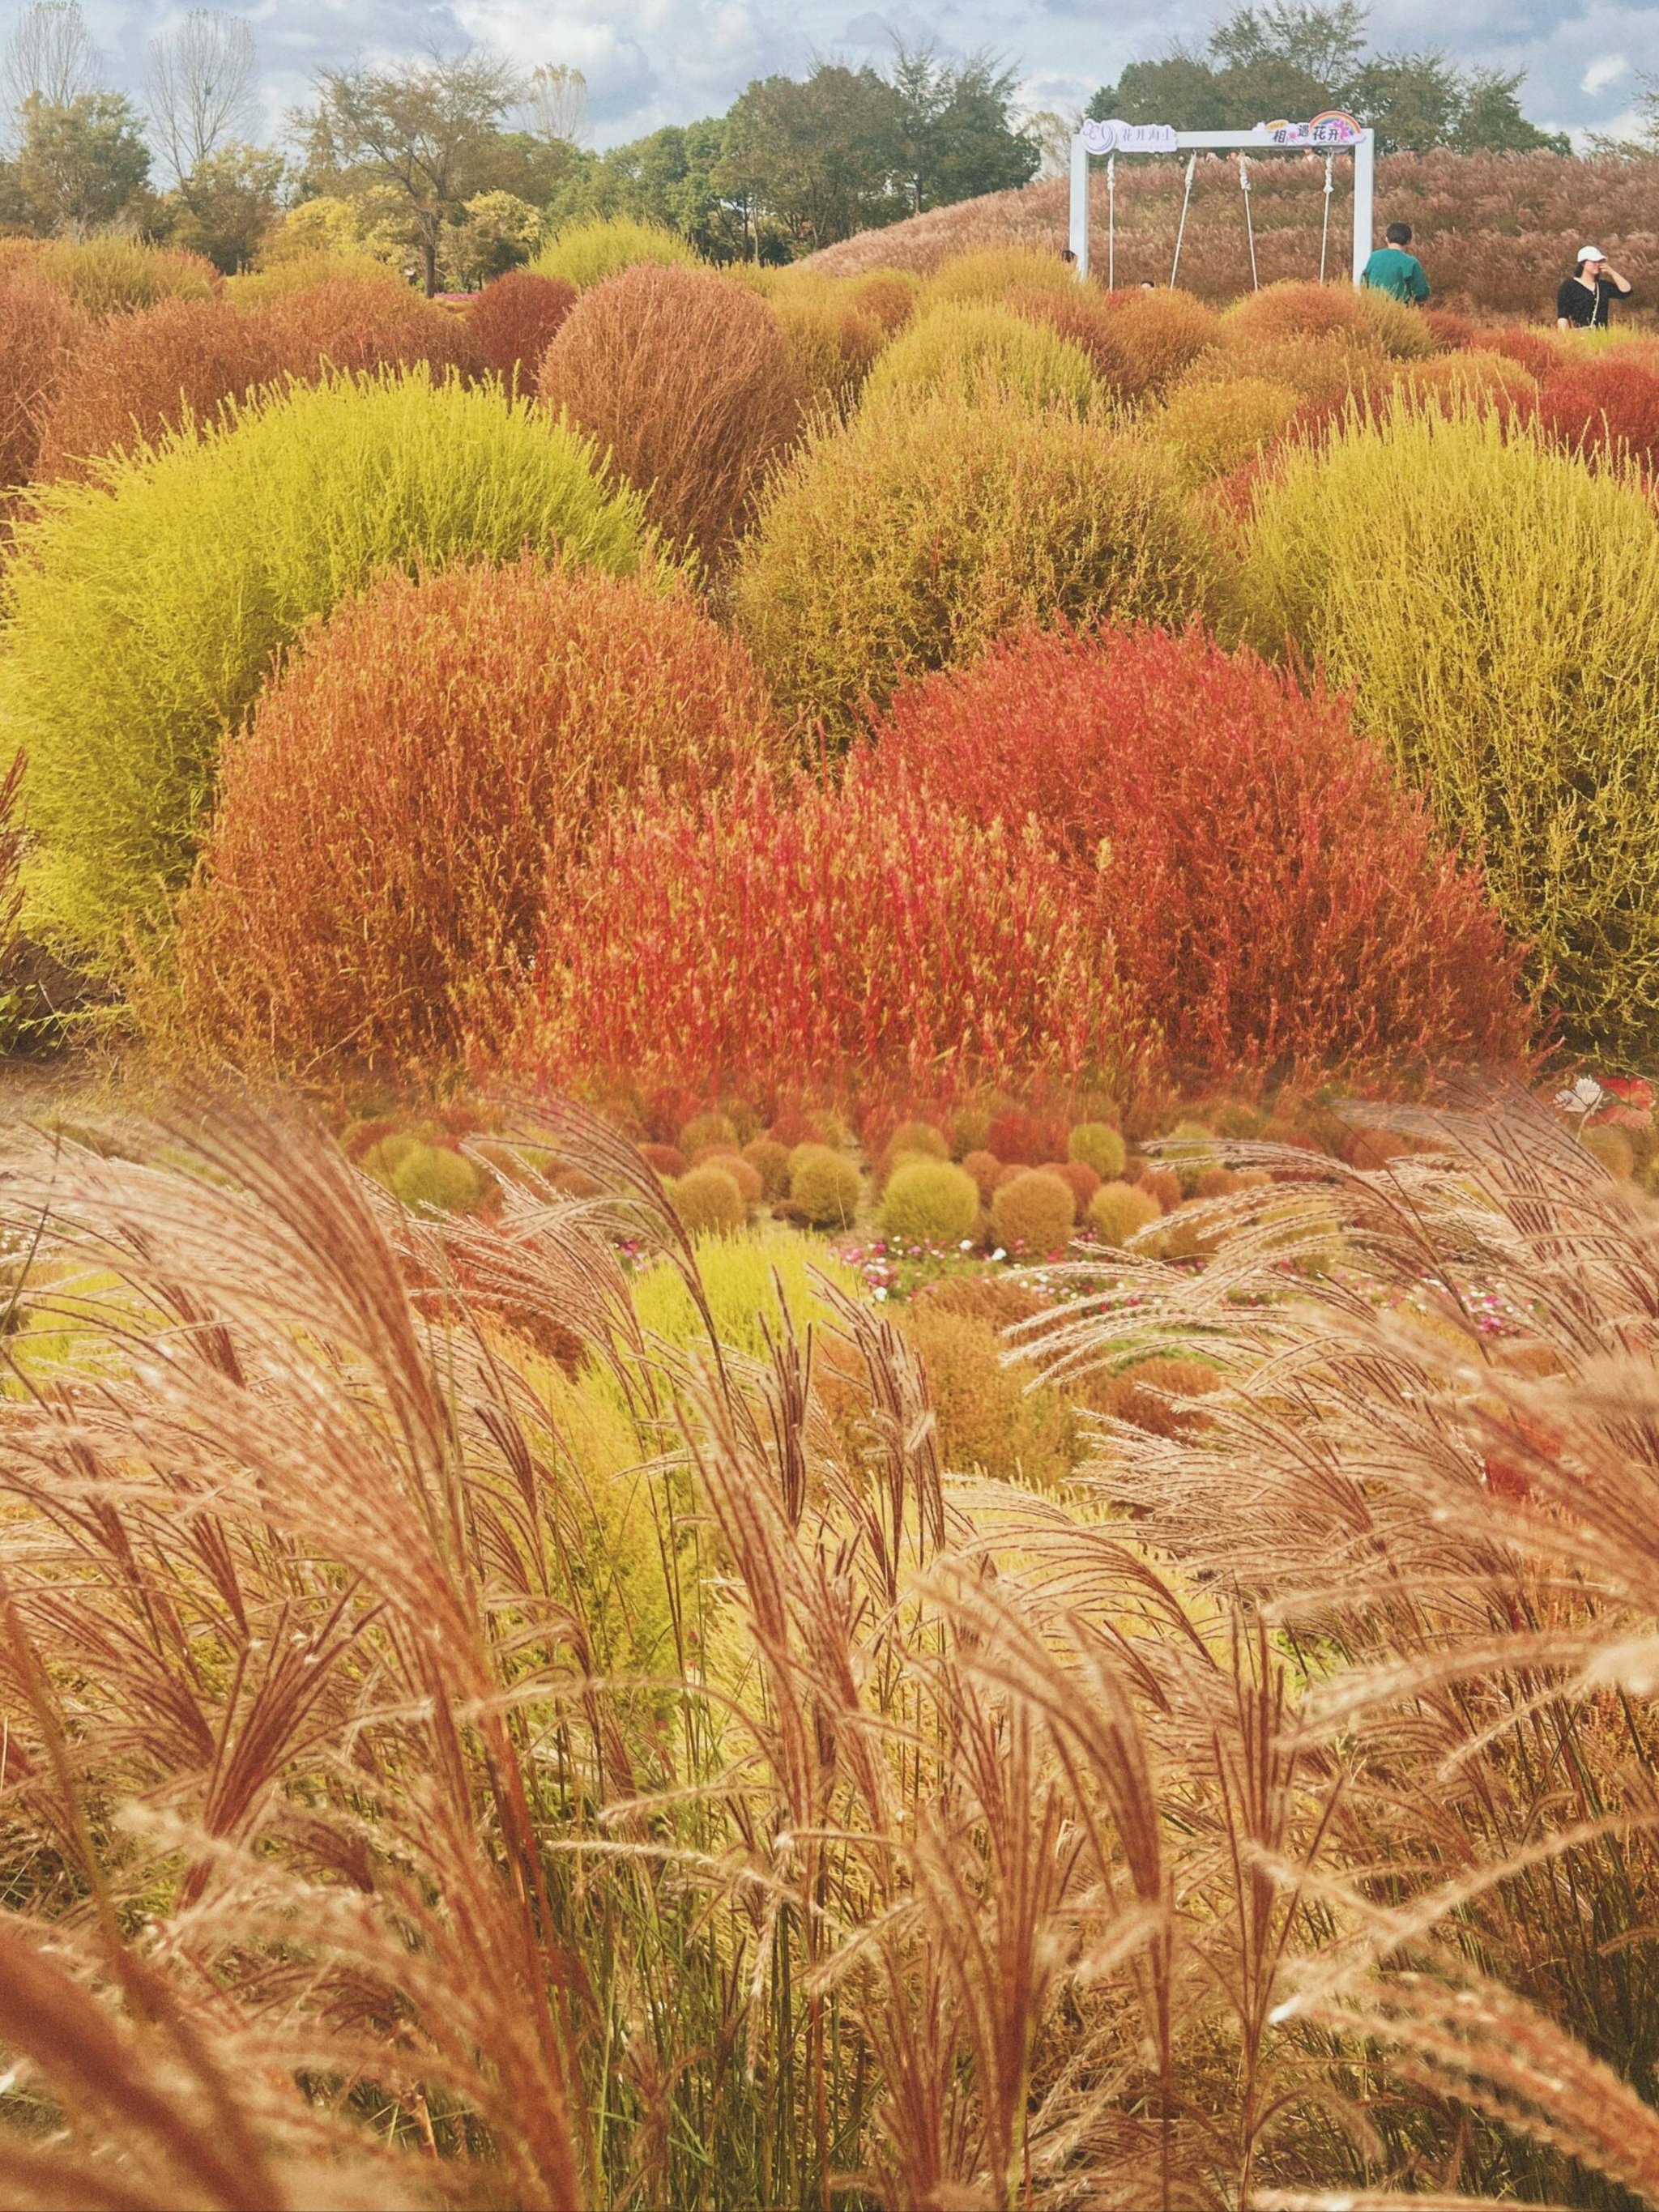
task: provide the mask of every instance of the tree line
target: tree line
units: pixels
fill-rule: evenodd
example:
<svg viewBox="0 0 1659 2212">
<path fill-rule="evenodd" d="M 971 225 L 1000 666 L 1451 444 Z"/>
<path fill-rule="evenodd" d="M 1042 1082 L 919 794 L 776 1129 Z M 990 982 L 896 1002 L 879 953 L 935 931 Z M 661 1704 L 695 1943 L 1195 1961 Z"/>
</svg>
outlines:
<svg viewBox="0 0 1659 2212">
<path fill-rule="evenodd" d="M 800 79 L 778 74 L 752 82 L 724 115 L 662 129 L 603 153 L 585 147 L 586 88 L 579 71 L 551 64 L 520 72 L 486 49 L 319 72 L 311 101 L 290 116 L 281 151 L 252 137 L 257 56 L 247 22 L 200 8 L 179 15 L 149 46 L 143 102 L 108 87 L 77 0 L 36 0 L 19 16 L 0 65 L 12 142 L 0 166 L 0 230 L 78 236 L 112 228 L 198 251 L 227 271 L 248 265 L 279 223 L 288 251 L 365 252 L 402 264 L 428 291 L 471 286 L 530 256 L 546 228 L 586 217 L 626 216 L 672 228 L 713 261 L 782 260 L 939 205 L 1022 185 L 1063 154 L 1077 118 L 1021 112 L 1017 71 L 986 52 L 954 59 L 897 40 L 885 68 L 823 60 Z M 1343 106 L 1376 127 L 1384 150 L 1571 151 L 1521 113 L 1518 76 L 1462 68 L 1438 52 L 1371 52 L 1358 0 L 1238 7 L 1198 50 L 1132 64 L 1090 101 L 1088 113 L 1198 129 L 1231 129 Z"/>
</svg>

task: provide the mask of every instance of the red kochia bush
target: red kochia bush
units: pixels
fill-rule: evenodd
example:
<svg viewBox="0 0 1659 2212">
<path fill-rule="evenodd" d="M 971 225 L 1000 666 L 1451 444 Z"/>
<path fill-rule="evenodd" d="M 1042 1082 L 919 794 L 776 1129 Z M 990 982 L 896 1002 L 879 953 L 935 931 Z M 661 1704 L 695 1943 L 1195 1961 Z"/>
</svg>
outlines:
<svg viewBox="0 0 1659 2212">
<path fill-rule="evenodd" d="M 1476 873 L 1438 848 L 1422 802 L 1399 787 L 1381 753 L 1352 730 L 1344 702 L 1318 690 L 1304 696 L 1290 678 L 1247 653 L 1228 655 L 1199 633 L 1104 631 L 1096 635 L 1029 635 L 995 647 L 971 667 L 930 678 L 899 698 L 878 732 L 870 772 L 978 823 L 1033 823 L 1073 872 L 1074 896 L 1117 942 L 1120 971 L 1162 1023 L 1176 1073 L 1205 1079 L 1433 1061 L 1513 1061 L 1525 1048 L 1528 1018 L 1516 990 L 1519 964 Z"/>
<path fill-rule="evenodd" d="M 769 1110 L 793 1094 L 942 1107 L 979 1084 L 1018 1084 L 1023 1090 L 1125 1077 L 1144 1043 L 1067 869 L 1052 854 L 997 824 L 981 829 L 910 790 L 854 769 L 839 793 L 806 783 L 788 801 L 763 784 L 697 809 L 655 805 L 633 822 L 617 822 L 582 864 L 550 888 L 538 987 L 516 1048 L 521 1068 L 563 1085 L 741 1097 Z"/>
<path fill-rule="evenodd" d="M 579 296 L 574 286 L 562 279 L 549 278 L 527 269 L 513 269 L 489 283 L 468 303 L 465 319 L 483 368 L 500 376 L 513 394 L 533 391 L 543 354 Z"/>
<path fill-rule="evenodd" d="M 248 312 L 247 321 L 270 349 L 278 371 L 313 383 L 330 371 L 355 372 L 425 362 L 440 371 L 448 368 L 468 373 L 478 367 L 478 351 L 466 322 L 401 285 L 372 278 L 338 277 L 288 294 Z"/>
<path fill-rule="evenodd" d="M 1648 366 L 1612 352 L 1599 358 L 1578 361 L 1549 378 L 1535 403 L 1538 423 L 1559 441 L 1595 455 L 1626 452 L 1650 471 L 1659 466 L 1659 374 Z"/>
<path fill-rule="evenodd" d="M 618 469 L 645 495 L 652 519 L 670 539 L 717 561 L 748 520 L 768 470 L 799 434 L 808 394 L 804 374 L 774 313 L 755 294 L 710 270 L 643 264 L 632 267 L 583 295 L 545 351 L 539 375 L 540 398 L 554 413 L 562 412 L 611 453 Z"/>
<path fill-rule="evenodd" d="M 243 396 L 270 376 L 274 365 L 271 346 L 252 321 L 225 301 L 167 301 L 145 311 L 110 318 L 88 337 L 60 385 L 47 418 L 37 471 L 42 480 L 86 476 L 98 459 L 156 441 L 190 417 L 206 424 L 228 401 Z"/>
<path fill-rule="evenodd" d="M 550 862 L 580 848 L 605 809 L 650 790 L 695 796 L 782 757 L 780 726 L 744 653 L 675 590 L 526 560 L 514 568 L 458 567 L 417 581 L 391 575 L 312 631 L 224 756 L 217 811 L 196 883 L 184 902 L 177 953 L 187 1025 L 238 1053 L 305 1066 L 345 1054 L 390 1067 L 442 1064 L 514 1005 L 538 939 Z"/>
<path fill-rule="evenodd" d="M 58 387 L 93 327 L 85 314 L 62 289 L 32 278 L 27 272 L 0 276 L 0 501 L 34 474 L 45 423 Z"/>
</svg>

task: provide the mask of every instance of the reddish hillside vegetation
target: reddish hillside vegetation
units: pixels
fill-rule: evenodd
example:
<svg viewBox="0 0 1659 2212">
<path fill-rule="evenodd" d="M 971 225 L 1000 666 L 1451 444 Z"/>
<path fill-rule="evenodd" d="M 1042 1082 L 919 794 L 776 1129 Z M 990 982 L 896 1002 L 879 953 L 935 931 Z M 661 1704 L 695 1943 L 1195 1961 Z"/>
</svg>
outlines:
<svg viewBox="0 0 1659 2212">
<path fill-rule="evenodd" d="M 1637 283 L 1636 306 L 1659 304 L 1659 161 L 1574 161 L 1554 155 L 1474 155 L 1439 153 L 1386 157 L 1378 163 L 1376 222 L 1408 221 L 1441 304 L 1504 315 L 1544 317 L 1580 243 L 1601 244 Z M 951 256 L 984 246 L 1016 246 L 1060 251 L 1066 240 L 1067 184 L 1056 179 L 934 210 L 890 228 L 866 232 L 811 258 L 826 275 L 854 275 L 886 265 L 930 274 Z M 1277 155 L 1251 161 L 1252 198 L 1261 283 L 1316 276 L 1320 270 L 1323 158 Z M 1213 301 L 1231 299 L 1250 287 L 1249 252 L 1236 164 L 1230 157 L 1206 157 L 1199 165 L 1181 264 L 1182 285 Z M 1182 164 L 1172 161 L 1124 161 L 1118 166 L 1116 279 L 1120 285 L 1169 283 L 1182 192 Z M 1339 161 L 1328 267 L 1333 276 L 1345 268 L 1351 234 L 1352 167 Z M 1106 197 L 1103 179 L 1097 177 L 1091 247 L 1097 276 L 1106 277 Z"/>
</svg>

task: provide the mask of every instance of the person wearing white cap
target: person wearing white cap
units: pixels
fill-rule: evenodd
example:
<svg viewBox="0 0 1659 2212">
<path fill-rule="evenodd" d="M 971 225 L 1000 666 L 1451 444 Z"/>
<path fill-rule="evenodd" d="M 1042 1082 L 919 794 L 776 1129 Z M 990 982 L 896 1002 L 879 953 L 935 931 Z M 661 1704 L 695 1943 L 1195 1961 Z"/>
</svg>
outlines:
<svg viewBox="0 0 1659 2212">
<path fill-rule="evenodd" d="M 1557 307 L 1558 327 L 1562 330 L 1608 326 L 1609 304 L 1613 297 L 1628 295 L 1632 289 L 1628 281 L 1611 266 L 1603 251 L 1597 246 L 1584 246 L 1577 252 L 1576 273 L 1564 281 L 1558 290 Z"/>
</svg>

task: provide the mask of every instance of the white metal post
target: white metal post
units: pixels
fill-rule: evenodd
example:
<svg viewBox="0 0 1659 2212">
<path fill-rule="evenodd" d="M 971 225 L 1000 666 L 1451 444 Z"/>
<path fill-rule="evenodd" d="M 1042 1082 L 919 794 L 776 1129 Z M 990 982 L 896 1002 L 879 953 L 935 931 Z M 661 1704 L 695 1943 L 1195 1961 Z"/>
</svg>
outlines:
<svg viewBox="0 0 1659 2212">
<path fill-rule="evenodd" d="M 1353 142 L 1354 191 L 1352 279 L 1358 286 L 1372 247 L 1374 215 L 1375 163 L 1375 132 L 1368 128 Z"/>
<path fill-rule="evenodd" d="M 1075 258 L 1077 277 L 1085 279 L 1089 272 L 1089 220 L 1090 155 L 1080 134 L 1074 138 L 1072 151 L 1069 217 L 1069 246 Z"/>
</svg>

